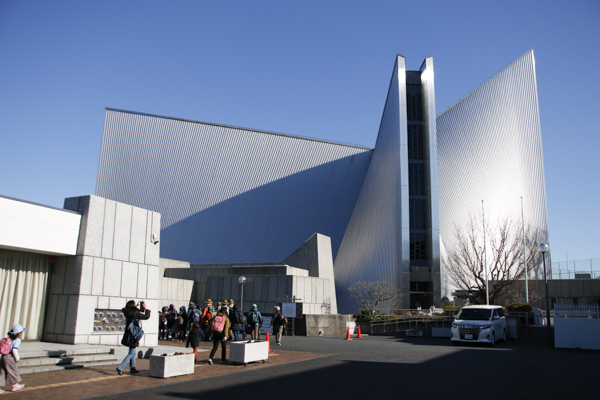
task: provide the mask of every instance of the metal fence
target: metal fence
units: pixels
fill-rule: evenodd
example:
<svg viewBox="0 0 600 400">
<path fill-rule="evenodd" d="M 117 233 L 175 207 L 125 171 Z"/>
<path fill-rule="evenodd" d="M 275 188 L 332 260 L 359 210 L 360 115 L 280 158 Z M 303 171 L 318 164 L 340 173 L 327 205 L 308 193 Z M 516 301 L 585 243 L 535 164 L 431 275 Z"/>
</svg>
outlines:
<svg viewBox="0 0 600 400">
<path fill-rule="evenodd" d="M 595 259 L 589 259 L 560 262 L 553 262 L 548 279 L 600 279 L 600 258 Z"/>
<path fill-rule="evenodd" d="M 565 304 L 554 304 L 554 311 L 557 318 L 600 318 L 600 305 L 587 305 Z"/>
</svg>

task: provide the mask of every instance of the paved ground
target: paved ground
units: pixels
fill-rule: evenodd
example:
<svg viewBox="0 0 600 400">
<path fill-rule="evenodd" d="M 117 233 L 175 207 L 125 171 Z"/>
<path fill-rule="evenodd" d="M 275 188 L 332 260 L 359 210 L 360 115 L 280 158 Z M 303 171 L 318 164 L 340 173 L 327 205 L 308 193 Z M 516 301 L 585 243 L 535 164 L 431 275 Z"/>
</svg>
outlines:
<svg viewBox="0 0 600 400">
<path fill-rule="evenodd" d="M 597 379 L 600 369 L 600 351 L 555 349 L 547 344 L 536 342 L 510 341 L 492 348 L 478 345 L 452 346 L 447 339 L 403 338 L 396 336 L 371 336 L 347 341 L 340 337 L 284 337 L 282 347 L 272 346 L 274 352 L 266 363 L 251 364 L 246 366 L 198 364 L 193 375 L 167 379 L 151 378 L 147 376 L 148 360 L 138 360 L 139 376 L 117 375 L 112 367 L 42 373 L 23 376 L 23 381 L 27 386 L 23 392 L 5 394 L 9 399 L 61 399 L 66 400 L 79 398 L 142 399 L 193 399 L 214 396 L 258 398 L 285 392 L 285 399 L 304 399 L 308 396 L 319 398 L 376 398 L 407 397 L 411 398 L 478 397 L 489 399 L 499 398 L 558 399 L 572 398 L 587 399 L 598 399 Z"/>
</svg>

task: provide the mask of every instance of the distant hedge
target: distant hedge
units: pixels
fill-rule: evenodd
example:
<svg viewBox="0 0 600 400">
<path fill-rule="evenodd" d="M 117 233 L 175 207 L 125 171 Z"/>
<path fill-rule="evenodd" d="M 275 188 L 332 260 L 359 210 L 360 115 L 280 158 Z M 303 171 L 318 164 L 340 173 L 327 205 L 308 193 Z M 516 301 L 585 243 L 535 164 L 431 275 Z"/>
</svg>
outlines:
<svg viewBox="0 0 600 400">
<path fill-rule="evenodd" d="M 520 312 L 530 312 L 532 311 L 532 307 L 524 303 L 518 302 L 516 302 L 511 304 L 506 307 L 507 311 Z"/>
</svg>

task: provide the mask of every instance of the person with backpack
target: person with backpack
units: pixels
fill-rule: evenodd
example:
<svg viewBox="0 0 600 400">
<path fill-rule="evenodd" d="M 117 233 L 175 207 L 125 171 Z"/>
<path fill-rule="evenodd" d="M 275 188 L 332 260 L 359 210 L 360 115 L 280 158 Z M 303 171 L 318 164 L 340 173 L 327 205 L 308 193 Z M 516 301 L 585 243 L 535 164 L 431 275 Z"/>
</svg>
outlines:
<svg viewBox="0 0 600 400">
<path fill-rule="evenodd" d="M 191 329 L 188 335 L 186 345 L 186 349 L 190 344 L 194 351 L 194 358 L 196 364 L 197 362 L 197 352 L 201 338 L 204 338 L 204 332 L 201 330 L 198 322 L 192 322 Z"/>
<path fill-rule="evenodd" d="M 187 320 L 188 330 L 192 330 L 192 326 L 193 322 L 200 323 L 201 312 L 195 304 L 194 302 L 190 302 L 189 304 L 187 316 Z"/>
<path fill-rule="evenodd" d="M 226 307 L 222 307 L 217 314 L 212 320 L 211 325 L 212 338 L 213 342 L 213 347 L 209 357 L 208 362 L 211 366 L 213 363 L 213 358 L 217 350 L 219 343 L 221 343 L 222 351 L 222 363 L 227 362 L 226 353 L 226 343 L 227 337 L 226 333 L 229 330 L 230 322 L 226 312 Z"/>
<path fill-rule="evenodd" d="M 147 309 L 145 304 L 143 301 L 139 302 L 139 310 L 136 306 L 135 300 L 130 300 L 126 303 L 126 307 L 122 309 L 122 311 L 126 319 L 125 331 L 122 339 L 121 344 L 129 347 L 129 352 L 118 367 L 116 369 L 118 374 L 122 376 L 124 368 L 129 361 L 130 367 L 130 374 L 140 373 L 136 368 L 136 349 L 139 345 L 139 339 L 141 339 L 143 332 L 141 329 L 140 320 L 146 320 L 150 318 L 151 310 Z"/>
<path fill-rule="evenodd" d="M 209 342 L 210 338 L 210 322 L 214 314 L 214 308 L 212 304 L 212 300 L 210 298 L 206 300 L 204 309 L 203 310 L 200 321 L 201 323 L 201 328 L 204 332 L 206 336 L 204 340 Z"/>
<path fill-rule="evenodd" d="M 271 320 L 270 327 L 273 328 L 273 333 L 276 339 L 276 344 L 281 346 L 281 339 L 284 327 L 286 326 L 287 320 L 281 312 L 281 308 L 279 306 L 275 306 L 275 312 Z"/>
<path fill-rule="evenodd" d="M 175 335 L 173 331 L 173 328 L 176 324 L 176 319 L 178 315 L 174 305 L 172 304 L 171 303 L 166 313 L 167 323 L 167 332 L 171 339 L 175 339 Z"/>
<path fill-rule="evenodd" d="M 187 330 L 188 322 L 188 311 L 187 311 L 185 306 L 181 306 L 179 310 L 179 317 L 183 319 L 184 323 L 185 327 L 184 325 L 185 330 Z"/>
<path fill-rule="evenodd" d="M 260 326 L 262 326 L 263 320 L 261 313 L 258 311 L 256 303 L 252 305 L 251 311 L 248 314 L 247 319 L 247 323 L 251 330 L 251 336 L 252 340 L 260 340 Z"/>
<path fill-rule="evenodd" d="M 1 340 L 0 345 L 0 387 L 6 385 L 6 377 L 12 385 L 11 391 L 18 391 L 24 388 L 24 384 L 20 384 L 21 380 L 17 365 L 20 360 L 18 349 L 21 343 L 21 336 L 27 330 L 22 325 L 17 324 L 12 327 L 11 331 L 7 333 L 8 337 Z M 1 388 L 0 393 L 4 392 Z"/>
<path fill-rule="evenodd" d="M 232 309 L 229 314 L 229 317 L 231 325 L 231 330 L 233 333 L 234 341 L 239 341 L 240 332 L 243 332 L 244 327 L 246 320 L 246 318 L 243 313 L 239 310 L 239 306 L 235 303 Z"/>
</svg>

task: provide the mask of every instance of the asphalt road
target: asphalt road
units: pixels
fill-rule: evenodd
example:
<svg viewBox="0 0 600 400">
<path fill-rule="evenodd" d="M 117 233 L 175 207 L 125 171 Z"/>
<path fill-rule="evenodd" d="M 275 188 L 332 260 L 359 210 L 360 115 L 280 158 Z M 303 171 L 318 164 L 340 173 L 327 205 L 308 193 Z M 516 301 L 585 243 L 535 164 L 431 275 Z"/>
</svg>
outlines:
<svg viewBox="0 0 600 400">
<path fill-rule="evenodd" d="M 555 349 L 546 343 L 517 341 L 500 342 L 494 347 L 479 345 L 452 346 L 449 339 L 419 338 L 403 338 L 395 336 L 370 336 L 365 338 L 347 341 L 340 337 L 283 337 L 283 350 L 328 354 L 321 358 L 188 382 L 184 385 L 169 385 L 97 398 L 126 399 L 196 399 L 221 398 L 250 399 L 276 396 L 285 399 L 372 399 L 402 398 L 419 399 L 441 398 L 516 399 L 600 399 L 598 384 L 600 369 L 600 351 Z"/>
</svg>

